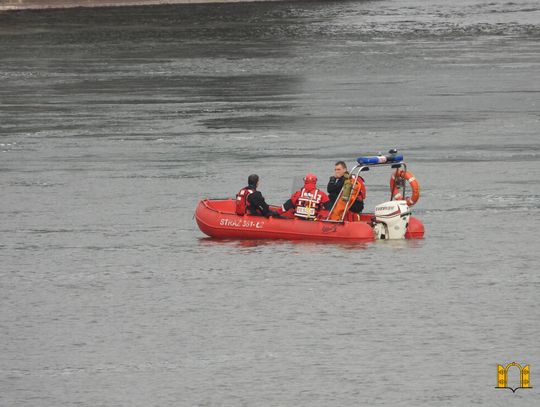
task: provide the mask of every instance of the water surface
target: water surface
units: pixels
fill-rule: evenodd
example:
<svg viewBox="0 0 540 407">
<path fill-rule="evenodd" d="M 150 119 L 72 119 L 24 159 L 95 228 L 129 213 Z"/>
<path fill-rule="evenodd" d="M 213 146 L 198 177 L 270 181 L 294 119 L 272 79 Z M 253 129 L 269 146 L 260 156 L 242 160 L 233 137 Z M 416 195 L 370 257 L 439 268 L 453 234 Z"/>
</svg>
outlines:
<svg viewBox="0 0 540 407">
<path fill-rule="evenodd" d="M 378 406 L 536 405 L 538 401 L 540 352 L 538 248 L 540 156 L 540 7 L 535 1 L 435 1 L 403 0 L 175 6 L 8 13 L 0 14 L 0 265 L 0 404 L 12 406 L 268 406 Z M 422 197 L 414 209 L 427 228 L 423 241 L 379 242 L 344 246 L 313 243 L 213 241 L 200 234 L 192 216 L 199 198 L 233 196 L 253 171 L 261 175 L 261 189 L 269 202 L 284 202 L 294 178 L 315 171 L 323 186 L 339 158 L 352 164 L 357 155 L 382 151 L 398 146 L 422 185 Z M 514 362 L 531 364 L 532 390 L 495 390 L 496 364 Z M 366 175 L 369 208 L 387 199 L 389 173 L 375 170 Z"/>
</svg>

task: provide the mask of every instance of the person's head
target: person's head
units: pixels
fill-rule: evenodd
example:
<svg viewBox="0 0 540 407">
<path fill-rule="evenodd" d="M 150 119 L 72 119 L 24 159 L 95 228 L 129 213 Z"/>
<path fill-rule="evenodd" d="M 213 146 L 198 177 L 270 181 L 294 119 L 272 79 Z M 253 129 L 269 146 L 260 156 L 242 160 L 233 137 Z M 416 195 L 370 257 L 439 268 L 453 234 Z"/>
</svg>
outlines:
<svg viewBox="0 0 540 407">
<path fill-rule="evenodd" d="M 257 187 L 259 182 L 259 176 L 256 174 L 250 174 L 248 178 L 248 185 L 250 186 Z"/>
<path fill-rule="evenodd" d="M 347 167 L 344 161 L 339 161 L 335 163 L 334 176 L 337 178 L 341 178 L 347 171 Z"/>
<path fill-rule="evenodd" d="M 308 173 L 304 178 L 304 187 L 308 189 L 313 189 L 316 187 L 317 179 L 316 175 L 315 175 L 312 173 Z"/>
</svg>

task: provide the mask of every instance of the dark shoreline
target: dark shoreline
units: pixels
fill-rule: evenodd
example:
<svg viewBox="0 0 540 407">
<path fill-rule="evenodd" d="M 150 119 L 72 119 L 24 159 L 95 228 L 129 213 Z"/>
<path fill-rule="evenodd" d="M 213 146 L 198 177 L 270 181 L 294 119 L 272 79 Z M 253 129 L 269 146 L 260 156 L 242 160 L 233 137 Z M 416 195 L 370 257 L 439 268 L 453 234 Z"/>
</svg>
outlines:
<svg viewBox="0 0 540 407">
<path fill-rule="evenodd" d="M 274 1 L 280 0 L 41 0 L 0 0 L 0 11 L 34 10 L 41 9 L 59 9 L 83 7 L 87 8 L 92 7 L 108 7 L 131 6 L 155 5 L 178 4 L 193 4 L 216 3 L 230 3 L 251 2 Z"/>
</svg>

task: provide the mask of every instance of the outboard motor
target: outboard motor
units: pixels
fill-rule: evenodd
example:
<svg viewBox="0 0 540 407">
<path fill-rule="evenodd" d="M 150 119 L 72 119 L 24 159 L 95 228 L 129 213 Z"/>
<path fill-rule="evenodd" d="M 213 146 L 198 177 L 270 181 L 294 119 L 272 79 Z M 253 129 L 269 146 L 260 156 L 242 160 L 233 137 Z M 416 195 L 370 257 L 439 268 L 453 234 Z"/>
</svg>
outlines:
<svg viewBox="0 0 540 407">
<path fill-rule="evenodd" d="M 390 201 L 377 205 L 374 212 L 374 230 L 377 239 L 403 239 L 407 229 L 411 212 L 409 207 L 404 199 L 397 201 Z"/>
</svg>

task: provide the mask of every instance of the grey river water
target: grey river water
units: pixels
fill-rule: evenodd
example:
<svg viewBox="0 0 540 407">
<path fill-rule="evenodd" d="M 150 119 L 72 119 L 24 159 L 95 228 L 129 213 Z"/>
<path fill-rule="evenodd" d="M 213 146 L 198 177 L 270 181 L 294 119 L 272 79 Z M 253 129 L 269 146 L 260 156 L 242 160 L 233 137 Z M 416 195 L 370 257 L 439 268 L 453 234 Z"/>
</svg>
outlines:
<svg viewBox="0 0 540 407">
<path fill-rule="evenodd" d="M 534 0 L 334 1 L 124 8 L 3 13 L 0 22 L 0 406 L 529 406 L 540 405 L 540 273 L 538 269 L 540 205 L 540 4 Z M 312 243 L 215 241 L 204 237 L 192 217 L 199 198 L 233 196 L 252 171 L 261 175 L 261 189 L 269 202 L 281 203 L 289 196 L 292 180 L 308 171 L 317 173 L 323 186 L 339 158 L 352 164 L 357 155 L 386 151 L 390 147 L 399 147 L 422 186 L 422 197 L 413 210 L 426 226 L 425 240 L 343 245 Z M 531 389 L 496 390 L 496 365 L 514 362 L 531 365 Z M 367 173 L 368 209 L 387 199 L 389 172 L 380 170 Z"/>
</svg>

